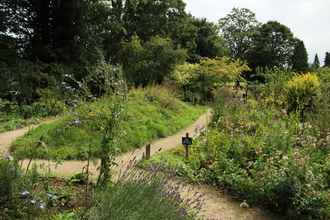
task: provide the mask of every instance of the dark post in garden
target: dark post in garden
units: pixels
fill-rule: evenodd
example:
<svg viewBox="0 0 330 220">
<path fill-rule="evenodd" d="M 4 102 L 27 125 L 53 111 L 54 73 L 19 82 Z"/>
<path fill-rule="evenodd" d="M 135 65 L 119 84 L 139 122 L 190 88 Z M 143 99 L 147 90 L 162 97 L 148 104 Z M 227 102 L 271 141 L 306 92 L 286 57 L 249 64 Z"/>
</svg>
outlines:
<svg viewBox="0 0 330 220">
<path fill-rule="evenodd" d="M 150 144 L 146 145 L 146 159 L 149 159 L 150 157 Z"/>
<path fill-rule="evenodd" d="M 189 156 L 189 145 L 192 145 L 192 140 L 194 139 L 189 137 L 189 133 L 186 133 L 186 137 L 182 137 L 182 145 L 185 145 L 186 151 L 186 158 L 190 157 Z"/>
<path fill-rule="evenodd" d="M 244 97 L 245 101 L 244 99 L 245 103 L 247 103 L 248 92 L 249 88 L 249 84 L 248 82 L 245 86 L 245 90 L 246 94 L 245 92 Z"/>
</svg>

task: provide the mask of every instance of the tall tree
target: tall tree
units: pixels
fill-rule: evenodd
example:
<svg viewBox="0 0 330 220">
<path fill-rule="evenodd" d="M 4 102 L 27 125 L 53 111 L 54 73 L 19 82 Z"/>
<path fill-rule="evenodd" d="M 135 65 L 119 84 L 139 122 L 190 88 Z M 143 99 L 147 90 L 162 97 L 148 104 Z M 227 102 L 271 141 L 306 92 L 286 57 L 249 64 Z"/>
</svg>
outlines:
<svg viewBox="0 0 330 220">
<path fill-rule="evenodd" d="M 314 58 L 313 65 L 317 70 L 320 66 L 320 62 L 318 56 L 318 54 L 316 53 Z"/>
<path fill-rule="evenodd" d="M 261 23 L 258 22 L 256 18 L 255 13 L 246 8 L 233 8 L 230 13 L 226 17 L 219 19 L 218 23 L 220 32 L 220 36 L 226 40 L 226 45 L 231 52 L 232 57 L 236 59 L 239 58 L 245 60 L 245 55 L 248 50 L 252 47 L 253 43 L 253 37 Z"/>
<path fill-rule="evenodd" d="M 296 41 L 294 45 L 293 56 L 292 54 L 291 62 L 293 69 L 298 72 L 302 72 L 306 73 L 307 72 L 309 67 L 308 60 L 308 55 L 303 41 L 296 39 Z"/>
<path fill-rule="evenodd" d="M 146 85 L 152 82 L 158 83 L 162 83 L 165 77 L 171 73 L 174 69 L 176 65 L 181 64 L 186 60 L 187 56 L 187 51 L 183 49 L 174 49 L 171 39 L 167 38 L 161 38 L 160 36 L 156 36 L 152 38 L 151 37 L 150 41 L 144 43 L 137 37 L 132 37 L 131 41 L 124 44 L 123 49 L 122 57 L 123 65 L 123 70 L 125 74 L 125 77 L 129 83 L 132 83 L 136 85 Z"/>
<path fill-rule="evenodd" d="M 106 53 L 106 59 L 113 63 L 121 63 L 121 57 L 122 43 L 130 41 L 133 35 L 134 36 L 138 37 L 142 43 L 148 42 L 152 37 L 159 36 L 163 38 L 171 38 L 173 45 L 177 48 L 181 47 L 188 48 L 195 46 L 193 39 L 196 35 L 198 28 L 193 26 L 187 13 L 184 11 L 185 7 L 185 3 L 181 0 L 161 0 L 157 1 L 153 0 L 109 0 L 109 28 L 104 35 L 104 46 Z"/>
<path fill-rule="evenodd" d="M 295 41 L 293 34 L 289 28 L 282 24 L 276 21 L 269 21 L 262 25 L 254 36 L 253 39 L 255 45 L 251 49 L 248 53 L 248 62 L 251 68 L 254 69 L 259 66 L 262 67 L 267 67 L 271 68 L 275 66 L 282 68 L 291 64 L 291 58 L 293 54 L 294 45 Z"/>
<path fill-rule="evenodd" d="M 328 52 L 325 53 L 324 66 L 322 67 L 330 67 L 330 53 Z"/>
<path fill-rule="evenodd" d="M 182 20 L 186 18 L 187 15 L 184 10 L 185 8 L 185 3 L 181 0 L 161 0 L 157 1 L 153 0 L 125 0 L 125 12 L 123 16 L 124 26 L 127 32 L 129 38 L 132 36 L 138 36 L 142 42 L 146 42 L 156 35 L 160 35 L 162 37 L 168 37 L 173 33 L 179 31 L 185 31 L 179 29 L 179 25 Z"/>
<path fill-rule="evenodd" d="M 75 63 L 79 66 L 84 66 L 94 62 L 98 59 L 98 52 L 95 48 L 99 46 L 100 42 L 99 34 L 93 26 L 97 25 L 92 23 L 93 17 L 93 13 L 91 13 L 90 6 L 96 1 L 90 0 L 83 1 L 79 0 L 68 0 L 64 1 L 58 0 L 17 0 L 7 1 L 11 12 L 11 19 L 13 24 L 8 30 L 20 40 L 22 49 L 26 58 L 32 61 L 40 61 L 46 63 L 63 63 L 69 65 Z"/>
<path fill-rule="evenodd" d="M 127 35 L 127 31 L 125 25 L 124 19 L 123 18 L 127 10 L 125 4 L 125 0 L 110 0 L 107 10 L 103 13 L 108 17 L 108 21 L 102 35 L 103 37 L 103 41 L 104 55 L 106 60 L 113 64 L 119 64 L 121 59 L 120 56 L 122 48 L 122 41 L 128 41 Z M 129 4 L 130 1 L 126 1 L 126 4 Z"/>
<path fill-rule="evenodd" d="M 204 18 L 192 18 L 192 24 L 198 28 L 197 35 L 194 40 L 196 46 L 189 48 L 188 53 L 189 57 L 188 61 L 192 63 L 197 63 L 206 57 L 211 58 L 220 57 L 226 55 L 228 52 L 227 48 L 224 46 L 225 42 L 223 38 L 219 36 L 218 27 L 213 23 L 208 21 Z"/>
</svg>

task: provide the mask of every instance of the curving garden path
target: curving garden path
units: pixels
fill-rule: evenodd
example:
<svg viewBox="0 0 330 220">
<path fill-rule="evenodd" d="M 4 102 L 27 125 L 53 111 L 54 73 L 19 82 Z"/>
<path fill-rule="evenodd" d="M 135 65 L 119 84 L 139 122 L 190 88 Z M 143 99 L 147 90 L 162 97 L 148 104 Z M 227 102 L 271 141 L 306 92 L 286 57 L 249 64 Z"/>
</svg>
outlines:
<svg viewBox="0 0 330 220">
<path fill-rule="evenodd" d="M 232 196 L 224 191 L 220 191 L 213 187 L 204 185 L 199 188 L 198 192 L 202 194 L 205 192 L 203 209 L 205 210 L 204 219 L 240 220 L 278 220 L 285 219 L 284 216 L 271 213 L 266 210 L 255 207 L 247 209 L 240 207 L 241 201 L 234 200 Z M 195 135 L 196 126 L 201 127 L 205 126 L 208 122 L 210 114 L 210 110 L 207 110 L 206 113 L 199 117 L 192 125 L 169 137 L 161 139 L 152 143 L 151 144 L 151 154 L 157 153 L 161 147 L 161 151 L 165 151 L 178 146 L 181 145 L 182 137 L 185 137 L 187 132 L 191 136 Z M 85 161 L 75 161 L 71 160 L 65 161 L 55 169 L 55 165 L 53 162 L 44 160 L 33 160 L 38 164 L 42 164 L 49 165 L 51 172 L 70 177 L 73 173 L 81 172 L 88 162 Z M 0 133 L 0 154 L 7 154 L 9 148 L 13 141 L 22 136 L 32 128 L 27 127 L 13 131 L 9 131 L 4 133 Z M 145 151 L 144 148 L 123 154 L 118 157 L 123 161 L 128 161 L 134 158 L 140 159 Z M 96 161 L 92 163 L 89 169 L 94 175 L 98 173 L 97 168 L 100 162 Z M 27 166 L 28 161 L 26 159 L 23 163 L 23 167 Z M 53 120 L 44 122 L 47 123 L 53 122 Z"/>
</svg>

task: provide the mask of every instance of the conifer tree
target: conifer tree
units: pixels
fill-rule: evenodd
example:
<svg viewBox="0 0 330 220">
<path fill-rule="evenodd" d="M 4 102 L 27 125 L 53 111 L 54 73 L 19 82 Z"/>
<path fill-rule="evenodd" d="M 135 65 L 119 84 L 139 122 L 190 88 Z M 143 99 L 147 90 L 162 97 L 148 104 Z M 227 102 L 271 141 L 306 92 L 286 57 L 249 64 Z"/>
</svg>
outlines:
<svg viewBox="0 0 330 220">
<path fill-rule="evenodd" d="M 296 39 L 296 43 L 294 45 L 294 49 L 293 54 L 291 60 L 293 69 L 298 72 L 307 72 L 308 70 L 309 65 L 308 64 L 308 55 L 303 41 Z"/>
<path fill-rule="evenodd" d="M 328 52 L 326 52 L 325 55 L 324 63 L 324 67 L 330 67 L 330 53 Z"/>
<path fill-rule="evenodd" d="M 318 56 L 318 54 L 316 53 L 314 58 L 313 65 L 317 70 L 320 66 L 320 62 Z"/>
</svg>

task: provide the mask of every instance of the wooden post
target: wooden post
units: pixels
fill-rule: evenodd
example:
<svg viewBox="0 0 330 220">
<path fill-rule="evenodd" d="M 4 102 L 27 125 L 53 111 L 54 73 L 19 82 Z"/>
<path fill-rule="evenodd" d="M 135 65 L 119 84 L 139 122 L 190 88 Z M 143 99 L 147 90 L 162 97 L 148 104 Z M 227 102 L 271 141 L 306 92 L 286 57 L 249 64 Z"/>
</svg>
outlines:
<svg viewBox="0 0 330 220">
<path fill-rule="evenodd" d="M 150 157 L 150 144 L 146 145 L 146 159 L 149 159 Z"/>
<path fill-rule="evenodd" d="M 185 145 L 186 151 L 186 158 L 190 157 L 189 156 L 189 145 Z M 189 138 L 189 133 L 186 133 L 186 138 Z"/>
</svg>

